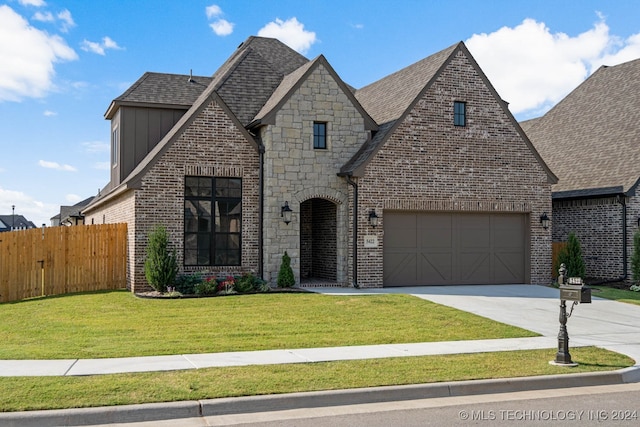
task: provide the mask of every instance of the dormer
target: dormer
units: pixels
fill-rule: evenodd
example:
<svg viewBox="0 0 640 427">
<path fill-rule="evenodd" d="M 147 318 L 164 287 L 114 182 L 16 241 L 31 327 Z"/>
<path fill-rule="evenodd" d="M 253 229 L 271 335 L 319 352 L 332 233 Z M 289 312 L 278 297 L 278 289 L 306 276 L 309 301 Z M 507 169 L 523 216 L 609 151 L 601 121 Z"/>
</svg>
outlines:
<svg viewBox="0 0 640 427">
<path fill-rule="evenodd" d="M 119 97 L 113 100 L 105 114 L 105 118 L 111 121 L 111 184 L 113 188 L 121 183 L 128 175 L 169 131 L 191 106 L 211 81 L 211 77 L 154 73 L 147 72 Z"/>
</svg>

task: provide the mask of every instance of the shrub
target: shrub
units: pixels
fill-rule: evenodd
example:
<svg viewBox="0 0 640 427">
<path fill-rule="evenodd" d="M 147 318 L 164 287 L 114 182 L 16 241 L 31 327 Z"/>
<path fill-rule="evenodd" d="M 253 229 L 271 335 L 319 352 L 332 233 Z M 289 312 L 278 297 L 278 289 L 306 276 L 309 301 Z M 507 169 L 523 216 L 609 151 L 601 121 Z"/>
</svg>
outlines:
<svg viewBox="0 0 640 427">
<path fill-rule="evenodd" d="M 270 288 L 267 283 L 267 282 L 262 279 L 257 277 L 252 273 L 248 272 L 236 280 L 234 287 L 235 291 L 239 293 L 256 292 L 266 292 L 270 290 Z"/>
<path fill-rule="evenodd" d="M 216 277 L 210 277 L 194 285 L 194 293 L 199 296 L 210 295 L 214 295 L 218 292 L 218 288 L 219 284 L 215 278 Z"/>
<path fill-rule="evenodd" d="M 631 259 L 631 263 L 632 277 L 633 282 L 636 286 L 640 285 L 640 231 L 636 231 L 634 234 L 633 251 Z"/>
<path fill-rule="evenodd" d="M 202 273 L 196 273 L 192 274 L 186 274 L 180 275 L 176 278 L 175 283 L 175 290 L 183 294 L 190 295 L 195 293 L 195 289 L 196 285 L 202 282 L 203 278 Z"/>
<path fill-rule="evenodd" d="M 583 259 L 579 240 L 573 232 L 569 234 L 566 247 L 561 250 L 558 255 L 558 265 L 564 263 L 567 269 L 567 277 L 579 277 L 584 279 L 586 270 L 585 264 Z"/>
<path fill-rule="evenodd" d="M 157 226 L 150 234 L 147 249 L 146 248 L 147 255 L 144 266 L 145 270 L 145 275 L 148 282 L 154 289 L 160 292 L 164 292 L 168 286 L 174 283 L 178 270 L 177 259 L 175 249 L 169 251 L 168 242 L 168 235 L 165 227 L 161 226 Z"/>
<path fill-rule="evenodd" d="M 295 285 L 295 278 L 290 264 L 291 260 L 286 250 L 282 258 L 282 261 L 278 275 L 277 282 L 277 287 L 291 287 Z"/>
</svg>

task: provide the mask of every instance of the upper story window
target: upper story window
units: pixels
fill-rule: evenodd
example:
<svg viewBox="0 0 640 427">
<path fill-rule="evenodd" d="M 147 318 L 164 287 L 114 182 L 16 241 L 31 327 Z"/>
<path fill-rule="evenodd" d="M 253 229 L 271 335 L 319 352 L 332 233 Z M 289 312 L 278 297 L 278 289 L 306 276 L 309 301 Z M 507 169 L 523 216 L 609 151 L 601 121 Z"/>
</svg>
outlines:
<svg viewBox="0 0 640 427">
<path fill-rule="evenodd" d="M 454 126 L 466 126 L 466 102 L 454 101 Z"/>
<path fill-rule="evenodd" d="M 112 132 L 111 150 L 112 165 L 114 166 L 118 164 L 119 142 L 119 136 L 118 127 L 114 128 Z"/>
<path fill-rule="evenodd" d="M 313 127 L 313 149 L 326 149 L 327 147 L 326 126 L 328 125 L 324 122 L 314 122 Z"/>
<path fill-rule="evenodd" d="M 237 266 L 241 264 L 242 187 L 240 178 L 205 177 L 185 176 L 184 208 L 184 264 L 192 266 Z"/>
</svg>

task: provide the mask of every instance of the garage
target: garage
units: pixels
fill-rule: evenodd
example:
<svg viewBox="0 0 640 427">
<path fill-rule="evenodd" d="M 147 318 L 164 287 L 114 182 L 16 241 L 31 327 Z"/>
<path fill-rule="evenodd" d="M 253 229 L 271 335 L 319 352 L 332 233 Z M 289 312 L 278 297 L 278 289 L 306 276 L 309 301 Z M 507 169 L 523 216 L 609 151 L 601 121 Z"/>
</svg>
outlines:
<svg viewBox="0 0 640 427">
<path fill-rule="evenodd" d="M 384 218 L 383 285 L 387 287 L 398 286 L 473 284 L 501 284 L 528 283 L 526 271 L 529 265 L 527 214 L 462 213 L 391 212 L 385 211 Z"/>
</svg>

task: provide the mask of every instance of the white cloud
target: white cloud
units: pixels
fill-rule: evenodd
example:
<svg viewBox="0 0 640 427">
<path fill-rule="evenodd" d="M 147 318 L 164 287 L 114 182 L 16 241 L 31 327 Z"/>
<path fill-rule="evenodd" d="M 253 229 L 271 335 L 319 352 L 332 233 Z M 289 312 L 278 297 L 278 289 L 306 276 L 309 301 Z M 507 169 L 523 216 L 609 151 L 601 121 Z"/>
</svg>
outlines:
<svg viewBox="0 0 640 427">
<path fill-rule="evenodd" d="M 543 23 L 528 18 L 515 28 L 504 27 L 490 34 L 475 34 L 465 42 L 479 64 L 502 98 L 510 103 L 510 110 L 515 114 L 521 113 L 533 117 L 542 114 L 563 98 L 602 64 L 614 65 L 640 56 L 640 35 L 635 35 L 624 41 L 609 34 L 609 28 L 600 15 L 600 20 L 594 24 L 592 28 L 576 36 L 570 36 L 564 33 L 554 33 Z"/>
<path fill-rule="evenodd" d="M 91 142 L 86 142 L 82 143 L 82 145 L 85 149 L 85 151 L 92 153 L 100 153 L 109 152 L 110 148 L 110 144 L 100 141 L 89 141 Z"/>
<path fill-rule="evenodd" d="M 57 116 L 57 113 L 53 111 L 47 110 L 45 110 L 43 114 L 46 117 L 52 117 Z"/>
<path fill-rule="evenodd" d="M 29 220 L 33 222 L 37 227 L 44 223 L 48 225 L 50 222 L 49 218 L 59 212 L 59 206 L 43 203 L 22 192 L 5 189 L 0 186 L 0 213 L 5 214 L 12 214 L 12 206 L 15 206 L 15 215 L 22 215 Z"/>
<path fill-rule="evenodd" d="M 41 7 L 45 5 L 46 4 L 44 0 L 19 0 L 19 3 L 24 6 L 30 6 Z"/>
<path fill-rule="evenodd" d="M 107 36 L 104 36 L 101 42 L 92 42 L 85 39 L 81 44 L 81 49 L 85 51 L 95 53 L 104 56 L 107 49 L 118 50 L 123 50 L 114 40 Z"/>
<path fill-rule="evenodd" d="M 99 170 L 110 170 L 110 162 L 108 161 L 104 162 L 95 162 L 93 168 Z"/>
<path fill-rule="evenodd" d="M 53 22 L 56 20 L 51 12 L 41 12 L 39 11 L 34 14 L 33 19 L 37 21 L 44 22 Z"/>
<path fill-rule="evenodd" d="M 62 21 L 62 26 L 61 31 L 65 32 L 66 33 L 71 28 L 75 27 L 75 23 L 73 19 L 69 10 L 65 9 L 57 14 L 57 18 L 61 21 Z"/>
<path fill-rule="evenodd" d="M 230 35 L 233 31 L 234 24 L 227 21 L 223 19 L 220 19 L 210 25 L 216 35 L 221 36 L 225 36 Z"/>
<path fill-rule="evenodd" d="M 0 5 L 0 64 L 0 101 L 18 101 L 25 97 L 43 97 L 54 88 L 53 78 L 55 74 L 54 64 L 58 62 L 76 60 L 78 57 L 74 50 L 69 47 L 64 39 L 58 36 L 49 34 L 33 27 L 20 15 L 6 5 Z"/>
<path fill-rule="evenodd" d="M 205 12 L 208 19 L 218 18 L 214 22 L 209 24 L 212 29 L 216 35 L 221 36 L 226 36 L 232 34 L 233 30 L 235 24 L 221 18 L 222 15 L 224 14 L 221 8 L 217 5 L 212 5 L 205 8 Z"/>
<path fill-rule="evenodd" d="M 56 162 L 52 162 L 43 160 L 39 160 L 38 165 L 44 168 L 45 168 L 57 170 L 62 171 L 76 172 L 78 170 L 74 167 L 69 165 L 62 165 Z"/>
<path fill-rule="evenodd" d="M 60 21 L 60 30 L 65 33 L 70 29 L 76 26 L 74 21 L 69 10 L 65 9 L 54 16 L 52 12 L 48 11 L 43 12 L 41 11 L 36 12 L 33 16 L 33 20 L 42 22 L 51 23 L 55 23 L 56 21 Z"/>
<path fill-rule="evenodd" d="M 205 12 L 208 19 L 214 18 L 219 16 L 222 15 L 222 11 L 220 7 L 217 5 L 212 5 L 205 8 Z"/>
<path fill-rule="evenodd" d="M 303 54 L 307 52 L 310 48 L 317 40 L 315 32 L 306 31 L 303 24 L 298 21 L 297 18 L 294 17 L 284 21 L 278 18 L 274 21 L 269 23 L 258 31 L 258 36 L 265 37 L 276 38 L 298 52 Z"/>
<path fill-rule="evenodd" d="M 75 194 L 69 194 L 65 195 L 65 200 L 71 204 L 72 205 L 73 205 L 79 202 L 84 199 L 80 196 Z"/>
</svg>

